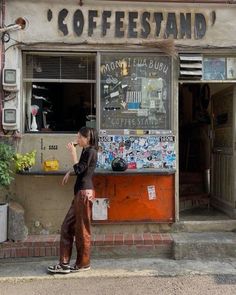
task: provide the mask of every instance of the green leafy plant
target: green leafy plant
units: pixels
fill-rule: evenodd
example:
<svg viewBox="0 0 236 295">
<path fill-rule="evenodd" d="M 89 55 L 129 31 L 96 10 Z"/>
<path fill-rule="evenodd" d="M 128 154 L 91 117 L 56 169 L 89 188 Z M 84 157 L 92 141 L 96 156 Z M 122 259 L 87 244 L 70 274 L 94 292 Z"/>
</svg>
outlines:
<svg viewBox="0 0 236 295">
<path fill-rule="evenodd" d="M 13 177 L 12 165 L 14 161 L 14 150 L 11 145 L 4 143 L 0 143 L 0 187 L 5 188 L 7 188 L 10 184 L 14 178 Z"/>
<path fill-rule="evenodd" d="M 15 164 L 16 172 L 20 172 L 29 170 L 29 169 L 35 165 L 36 151 L 34 150 L 32 151 L 24 154 L 18 153 L 16 153 L 14 157 L 15 161 Z"/>
</svg>

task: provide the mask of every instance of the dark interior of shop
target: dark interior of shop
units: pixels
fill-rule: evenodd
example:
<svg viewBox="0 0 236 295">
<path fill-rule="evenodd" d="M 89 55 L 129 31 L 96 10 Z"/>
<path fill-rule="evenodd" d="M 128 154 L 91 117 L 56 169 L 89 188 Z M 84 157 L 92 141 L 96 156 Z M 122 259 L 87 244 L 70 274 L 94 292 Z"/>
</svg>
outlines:
<svg viewBox="0 0 236 295">
<path fill-rule="evenodd" d="M 228 218 L 226 215 L 211 207 L 210 197 L 211 199 L 210 183 L 211 175 L 211 155 L 212 145 L 211 141 L 212 119 L 212 96 L 220 91 L 226 89 L 229 85 L 218 84 L 188 83 L 179 84 L 179 163 L 180 171 L 179 176 L 180 220 L 204 220 Z"/>
<path fill-rule="evenodd" d="M 95 122 L 96 117 L 94 84 L 88 83 L 32 83 L 32 93 L 31 106 L 36 106 L 37 112 L 36 119 L 38 131 L 45 132 L 77 132 L 83 125 L 92 126 Z"/>
<path fill-rule="evenodd" d="M 211 123 L 210 106 L 210 86 L 207 84 L 199 84 L 184 84 L 180 86 L 179 99 L 179 117 L 180 151 L 180 171 L 197 172 L 201 172 L 210 168 L 210 157 L 209 153 L 210 149 L 210 144 L 209 135 Z"/>
</svg>

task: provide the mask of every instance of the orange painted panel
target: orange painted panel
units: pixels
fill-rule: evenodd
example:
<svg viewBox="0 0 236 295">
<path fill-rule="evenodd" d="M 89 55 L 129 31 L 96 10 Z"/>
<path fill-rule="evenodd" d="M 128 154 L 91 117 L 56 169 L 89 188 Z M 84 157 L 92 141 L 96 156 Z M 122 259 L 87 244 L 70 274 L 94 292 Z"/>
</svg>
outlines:
<svg viewBox="0 0 236 295">
<path fill-rule="evenodd" d="M 174 203 L 174 175 L 133 175 L 96 175 L 94 181 L 97 198 L 109 198 L 110 208 L 108 208 L 108 222 L 135 221 L 163 221 L 174 222 L 174 210 L 175 212 Z M 152 199 L 149 198 L 148 189 L 151 186 L 155 186 L 156 198 Z"/>
</svg>

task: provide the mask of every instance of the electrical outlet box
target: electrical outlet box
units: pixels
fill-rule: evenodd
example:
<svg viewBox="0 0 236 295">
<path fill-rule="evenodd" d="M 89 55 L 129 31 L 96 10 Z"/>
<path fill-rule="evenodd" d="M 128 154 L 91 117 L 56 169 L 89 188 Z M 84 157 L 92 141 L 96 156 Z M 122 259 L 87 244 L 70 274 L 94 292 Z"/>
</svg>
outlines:
<svg viewBox="0 0 236 295">
<path fill-rule="evenodd" d="M 11 107 L 7 108 L 3 108 L 2 111 L 2 124 L 4 129 L 7 130 L 17 130 L 17 112 L 18 114 L 17 108 Z"/>
<path fill-rule="evenodd" d="M 19 69 L 8 68 L 4 68 L 3 70 L 2 81 L 3 89 L 6 91 L 13 92 L 17 92 L 19 89 Z"/>
</svg>

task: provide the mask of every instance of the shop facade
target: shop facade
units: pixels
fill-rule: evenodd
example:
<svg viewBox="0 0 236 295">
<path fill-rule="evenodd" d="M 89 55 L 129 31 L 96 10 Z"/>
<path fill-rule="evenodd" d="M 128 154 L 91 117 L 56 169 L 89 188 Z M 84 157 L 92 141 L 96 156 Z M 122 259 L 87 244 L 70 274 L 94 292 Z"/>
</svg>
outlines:
<svg viewBox="0 0 236 295">
<path fill-rule="evenodd" d="M 93 212 L 93 224 L 165 223 L 170 226 L 179 220 L 181 181 L 182 172 L 201 172 L 210 171 L 211 185 L 207 193 L 211 204 L 224 210 L 230 217 L 235 217 L 234 168 L 234 121 L 236 68 L 235 43 L 233 34 L 235 6 L 226 7 L 221 4 L 206 4 L 154 3 L 138 2 L 110 1 L 83 1 L 79 4 L 75 1 L 6 1 L 5 12 L 5 25 L 11 24 L 20 18 L 24 20 L 24 29 L 9 32 L 10 39 L 5 41 L 5 63 L 3 71 L 3 128 L 6 135 L 19 131 L 23 138 L 18 141 L 17 148 L 20 153 L 36 150 L 36 164 L 30 172 L 20 174 L 16 176 L 15 199 L 25 207 L 26 223 L 32 233 L 56 233 L 60 228 L 60 224 L 72 198 L 73 175 L 65 188 L 60 185 L 63 174 L 72 166 L 66 150 L 66 143 L 73 140 L 81 126 L 97 127 L 100 138 L 97 169 L 95 177 L 96 195 Z M 117 157 L 122 157 L 128 164 L 128 169 L 123 172 L 111 171 L 111 161 Z M 59 160 L 59 170 L 45 173 L 42 166 L 46 160 Z"/>
</svg>

